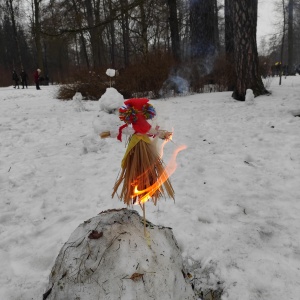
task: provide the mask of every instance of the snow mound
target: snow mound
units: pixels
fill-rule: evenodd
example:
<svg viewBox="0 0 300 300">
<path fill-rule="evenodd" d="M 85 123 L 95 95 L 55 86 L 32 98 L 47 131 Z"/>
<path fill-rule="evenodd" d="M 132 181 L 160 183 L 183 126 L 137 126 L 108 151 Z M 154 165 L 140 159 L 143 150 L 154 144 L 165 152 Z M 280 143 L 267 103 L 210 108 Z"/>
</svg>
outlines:
<svg viewBox="0 0 300 300">
<path fill-rule="evenodd" d="M 73 104 L 75 111 L 80 112 L 84 111 L 86 110 L 83 104 L 82 100 L 83 98 L 81 93 L 80 92 L 76 92 L 72 99 L 73 100 Z"/>
<path fill-rule="evenodd" d="M 119 109 L 123 104 L 125 98 L 114 88 L 107 88 L 105 93 L 101 97 L 99 100 L 100 111 L 99 112 L 93 121 L 93 126 L 94 132 L 97 136 L 101 133 L 106 131 L 110 131 L 115 137 L 118 131 L 118 127 L 122 125 L 118 117 Z"/>
<path fill-rule="evenodd" d="M 245 100 L 246 104 L 250 105 L 254 104 L 254 94 L 252 89 L 247 89 L 246 92 Z"/>
<path fill-rule="evenodd" d="M 105 148 L 106 143 L 105 141 L 100 139 L 98 135 L 94 134 L 88 134 L 83 140 L 83 151 L 85 154 L 88 153 L 94 152 L 96 153 L 102 149 L 104 146 Z"/>
<path fill-rule="evenodd" d="M 149 235 L 145 239 L 143 220 L 136 211 L 125 209 L 119 210 L 108 210 L 86 221 L 77 228 L 62 248 L 51 271 L 48 289 L 42 298 L 49 300 L 69 300 L 73 299 L 90 300 L 98 299 L 147 300 L 154 299 L 191 300 L 196 298 L 190 285 L 185 281 L 184 276 L 182 257 L 176 241 L 170 228 L 157 226 L 147 222 L 147 231 Z"/>
<path fill-rule="evenodd" d="M 114 77 L 116 75 L 116 71 L 113 69 L 107 69 L 106 71 L 106 75 L 112 77 Z"/>
<path fill-rule="evenodd" d="M 115 114 L 109 114 L 103 111 L 100 111 L 95 118 L 94 118 L 92 123 L 95 134 L 99 135 L 101 132 L 108 131 L 118 131 L 119 126 L 123 125 L 122 124 L 119 119 Z"/>
<path fill-rule="evenodd" d="M 115 88 L 109 87 L 111 88 L 107 88 L 105 93 L 100 97 L 99 102 L 100 110 L 102 110 L 110 114 L 112 113 L 117 114 L 118 112 L 119 106 L 120 108 L 123 104 L 124 100 L 123 94 L 122 96 Z"/>
</svg>

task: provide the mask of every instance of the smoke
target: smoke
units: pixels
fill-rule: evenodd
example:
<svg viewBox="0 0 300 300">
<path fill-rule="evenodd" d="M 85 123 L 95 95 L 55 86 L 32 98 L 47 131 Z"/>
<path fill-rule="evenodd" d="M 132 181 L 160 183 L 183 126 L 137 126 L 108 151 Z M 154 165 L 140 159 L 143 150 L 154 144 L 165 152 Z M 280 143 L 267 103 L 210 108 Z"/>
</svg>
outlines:
<svg viewBox="0 0 300 300">
<path fill-rule="evenodd" d="M 161 89 L 159 94 L 164 97 L 168 96 L 172 96 L 175 94 L 179 94 L 186 95 L 189 91 L 189 81 L 180 76 L 176 75 L 171 75 L 164 83 L 162 89 Z"/>
<path fill-rule="evenodd" d="M 197 91 L 201 87 L 206 84 L 209 84 L 209 79 L 211 82 L 211 76 L 210 76 L 213 72 L 215 61 L 217 57 L 216 51 L 213 55 L 208 55 L 205 57 L 194 59 L 191 61 L 187 61 L 179 66 L 176 66 L 170 73 L 168 79 L 164 82 L 159 94 L 162 97 L 171 97 L 175 95 L 186 95 L 193 91 Z"/>
<path fill-rule="evenodd" d="M 204 71 L 205 69 L 205 73 L 204 75 L 210 74 L 213 70 L 215 61 L 217 56 L 216 51 L 215 54 L 206 56 L 207 57 L 203 60 L 202 64 L 203 64 Z"/>
<path fill-rule="evenodd" d="M 177 89 L 177 93 L 187 93 L 189 89 L 189 84 L 187 80 L 179 76 L 170 76 L 169 80 L 176 85 Z"/>
</svg>

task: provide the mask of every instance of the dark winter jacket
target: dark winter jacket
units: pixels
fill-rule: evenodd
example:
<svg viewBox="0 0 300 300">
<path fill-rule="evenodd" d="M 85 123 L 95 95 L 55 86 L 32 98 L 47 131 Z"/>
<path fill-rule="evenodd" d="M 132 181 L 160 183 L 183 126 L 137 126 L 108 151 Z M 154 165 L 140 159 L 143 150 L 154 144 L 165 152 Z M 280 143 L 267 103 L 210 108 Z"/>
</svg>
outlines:
<svg viewBox="0 0 300 300">
<path fill-rule="evenodd" d="M 19 81 L 19 78 L 16 72 L 14 70 L 13 72 L 12 79 L 15 81 Z"/>
<path fill-rule="evenodd" d="M 27 80 L 28 76 L 26 72 L 25 71 L 21 71 L 20 75 L 21 77 L 22 82 L 25 82 Z"/>
</svg>

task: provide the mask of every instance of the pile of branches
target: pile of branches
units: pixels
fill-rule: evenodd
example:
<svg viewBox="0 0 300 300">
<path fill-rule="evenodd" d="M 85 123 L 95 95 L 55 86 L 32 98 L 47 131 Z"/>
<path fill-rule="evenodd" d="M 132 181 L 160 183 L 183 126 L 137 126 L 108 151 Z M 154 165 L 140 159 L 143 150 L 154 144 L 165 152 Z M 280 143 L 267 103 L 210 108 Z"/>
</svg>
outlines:
<svg viewBox="0 0 300 300">
<path fill-rule="evenodd" d="M 90 71 L 79 71 L 71 78 L 69 78 L 68 83 L 61 85 L 58 91 L 57 98 L 63 100 L 71 100 L 76 92 L 80 92 L 83 96 L 83 100 L 98 100 L 103 94 L 106 90 L 110 83 L 109 80 L 105 74 L 105 71 L 100 72 Z"/>
</svg>

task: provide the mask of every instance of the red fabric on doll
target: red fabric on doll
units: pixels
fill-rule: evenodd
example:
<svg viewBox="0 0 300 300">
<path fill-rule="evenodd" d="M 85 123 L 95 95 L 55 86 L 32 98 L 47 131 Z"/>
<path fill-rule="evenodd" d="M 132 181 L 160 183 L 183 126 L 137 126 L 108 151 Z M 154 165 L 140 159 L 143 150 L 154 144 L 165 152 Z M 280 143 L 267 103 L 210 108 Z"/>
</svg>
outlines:
<svg viewBox="0 0 300 300">
<path fill-rule="evenodd" d="M 138 133 L 145 134 L 150 130 L 151 126 L 147 121 L 144 116 L 142 110 L 144 105 L 150 101 L 146 98 L 131 98 L 133 99 L 129 99 L 124 102 L 125 105 L 129 105 L 133 107 L 138 111 L 137 116 L 137 120 L 133 123 L 132 124 L 133 128 L 137 134 Z"/>
</svg>

